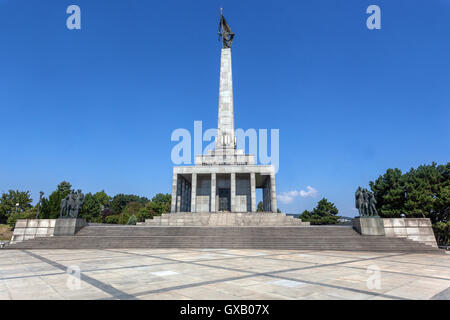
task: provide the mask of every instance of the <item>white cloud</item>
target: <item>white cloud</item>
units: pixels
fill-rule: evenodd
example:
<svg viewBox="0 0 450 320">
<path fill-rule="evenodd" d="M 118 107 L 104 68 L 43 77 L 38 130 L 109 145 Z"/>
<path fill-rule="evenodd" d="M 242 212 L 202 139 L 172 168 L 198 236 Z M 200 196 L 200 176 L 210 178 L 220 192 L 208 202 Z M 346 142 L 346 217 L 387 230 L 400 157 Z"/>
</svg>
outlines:
<svg viewBox="0 0 450 320">
<path fill-rule="evenodd" d="M 280 193 L 277 197 L 279 202 L 286 204 L 290 203 L 297 197 L 304 197 L 302 198 L 310 197 L 314 198 L 318 195 L 318 191 L 314 188 L 310 186 L 306 186 L 306 191 L 304 190 L 298 190 L 300 191 L 294 190 Z"/>
</svg>

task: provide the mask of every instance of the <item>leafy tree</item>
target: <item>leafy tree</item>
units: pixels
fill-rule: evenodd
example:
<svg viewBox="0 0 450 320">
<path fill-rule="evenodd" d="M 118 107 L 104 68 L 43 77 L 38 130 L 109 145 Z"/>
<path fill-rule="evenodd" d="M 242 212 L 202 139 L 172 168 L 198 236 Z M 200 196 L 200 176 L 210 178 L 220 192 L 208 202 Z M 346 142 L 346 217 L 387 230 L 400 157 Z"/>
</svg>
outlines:
<svg viewBox="0 0 450 320">
<path fill-rule="evenodd" d="M 14 212 L 8 216 L 7 223 L 11 228 L 12 229 L 14 229 L 15 225 L 17 220 L 22 219 L 34 219 L 36 214 L 36 209 L 34 208 L 27 208 L 26 210 L 19 212 Z"/>
<path fill-rule="evenodd" d="M 318 203 L 316 207 L 310 212 L 306 210 L 298 217 L 304 221 L 308 221 L 312 224 L 318 225 L 323 224 L 337 224 L 339 217 L 337 216 L 338 210 L 334 204 L 330 202 L 325 198 L 322 198 Z"/>
<path fill-rule="evenodd" d="M 114 213 L 112 209 L 108 207 L 104 207 L 101 211 L 102 222 L 103 221 L 104 221 L 106 222 L 106 218 L 110 216 L 114 215 Z"/>
<path fill-rule="evenodd" d="M 39 217 L 37 218 L 44 219 L 48 219 L 50 216 L 50 211 L 49 200 L 45 197 L 43 197 L 41 201 L 41 202 L 39 210 Z M 37 205 L 36 203 L 36 207 L 37 209 Z"/>
<path fill-rule="evenodd" d="M 57 190 L 54 191 L 49 197 L 49 204 L 48 202 L 49 210 L 49 218 L 54 219 L 54 218 L 58 218 L 60 214 L 60 206 L 61 200 L 67 196 L 70 193 L 72 186 L 69 182 L 64 181 L 57 185 Z"/>
<path fill-rule="evenodd" d="M 166 194 L 158 193 L 152 199 L 150 206 L 150 208 L 154 215 L 160 215 L 164 213 L 170 212 L 171 200 L 171 196 L 170 194 Z"/>
<path fill-rule="evenodd" d="M 399 169 L 388 169 L 384 175 L 379 177 L 375 182 L 370 182 L 369 184 L 377 202 L 377 210 L 381 217 L 382 216 L 399 217 L 404 212 L 404 204 L 405 200 L 404 196 L 405 192 L 404 187 L 401 180 L 402 174 Z"/>
<path fill-rule="evenodd" d="M 132 201 L 133 202 L 129 202 L 125 207 L 122 212 L 124 214 L 130 215 L 135 215 L 140 212 L 141 209 L 145 206 L 140 203 Z"/>
<path fill-rule="evenodd" d="M 5 223 L 12 213 L 20 213 L 32 207 L 31 203 L 32 201 L 29 191 L 9 190 L 9 192 L 1 194 L 0 203 L 0 223 Z M 15 205 L 18 204 L 18 206 Z"/>
<path fill-rule="evenodd" d="M 432 226 L 436 237 L 436 239 L 439 244 L 448 245 L 450 244 L 450 222 L 449 221 L 445 222 L 438 222 Z"/>
<path fill-rule="evenodd" d="M 120 215 L 110 215 L 105 218 L 105 223 L 110 224 L 118 224 L 119 222 Z"/>
<path fill-rule="evenodd" d="M 100 222 L 102 221 L 101 210 L 101 205 L 97 198 L 93 194 L 89 193 L 85 195 L 84 202 L 79 214 L 79 217 L 85 219 L 89 222 Z"/>
<path fill-rule="evenodd" d="M 264 210 L 263 206 L 263 202 L 261 201 L 260 201 L 257 206 L 257 212 L 263 212 Z"/>
<path fill-rule="evenodd" d="M 403 175 L 399 169 L 388 169 L 385 174 L 376 179 L 374 182 L 370 181 L 370 185 L 378 204 L 378 210 L 381 217 L 398 217 L 403 214 L 408 217 L 426 217 L 430 218 L 433 224 L 440 222 L 447 222 L 450 209 L 450 162 L 445 165 L 438 165 L 435 163 L 420 166 L 416 169 L 412 168 Z"/>
<path fill-rule="evenodd" d="M 115 214 L 120 214 L 126 206 L 127 204 L 131 202 L 135 202 L 143 204 L 150 201 L 148 198 L 144 197 L 140 197 L 136 195 L 130 195 L 132 194 L 127 195 L 123 194 L 116 194 L 118 195 L 114 196 L 111 202 L 111 207 Z"/>
<path fill-rule="evenodd" d="M 105 206 L 109 206 L 112 199 L 111 197 L 106 194 L 104 190 L 101 191 L 94 194 L 95 199 L 102 205 Z"/>
</svg>

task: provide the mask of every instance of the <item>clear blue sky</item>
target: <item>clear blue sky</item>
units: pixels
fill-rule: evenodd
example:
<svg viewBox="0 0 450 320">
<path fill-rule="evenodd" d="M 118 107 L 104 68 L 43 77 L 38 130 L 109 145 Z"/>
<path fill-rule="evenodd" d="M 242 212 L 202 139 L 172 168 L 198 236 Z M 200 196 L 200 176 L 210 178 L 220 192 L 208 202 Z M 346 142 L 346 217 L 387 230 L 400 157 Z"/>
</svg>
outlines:
<svg viewBox="0 0 450 320">
<path fill-rule="evenodd" d="M 170 153 L 175 143 L 170 141 L 171 132 L 178 127 L 193 130 L 193 120 L 202 120 L 205 128 L 216 127 L 219 75 L 220 45 L 216 35 L 220 8 L 224 6 L 224 13 L 236 36 L 232 49 L 236 128 L 280 128 L 280 169 L 277 176 L 278 193 L 303 190 L 310 186 L 317 190 L 316 198 L 296 196 L 290 204 L 278 204 L 284 212 L 297 212 L 312 208 L 322 196 L 336 203 L 342 215 L 354 215 L 354 192 L 358 185 L 366 186 L 388 168 L 397 167 L 404 170 L 434 161 L 444 163 L 450 160 L 450 0 L 392 1 L 335 0 L 285 1 L 230 1 L 44 0 L 0 0 L 0 108 L 1 114 L 0 191 L 11 189 L 30 190 L 36 201 L 40 190 L 49 194 L 61 180 L 67 180 L 85 192 L 95 192 L 104 189 L 109 194 L 132 193 L 150 197 L 159 192 L 170 192 L 172 168 Z M 66 27 L 66 7 L 71 4 L 80 5 L 82 15 L 82 30 L 69 31 Z M 371 3 L 381 6 L 381 30 L 367 30 L 365 10 Z"/>
</svg>

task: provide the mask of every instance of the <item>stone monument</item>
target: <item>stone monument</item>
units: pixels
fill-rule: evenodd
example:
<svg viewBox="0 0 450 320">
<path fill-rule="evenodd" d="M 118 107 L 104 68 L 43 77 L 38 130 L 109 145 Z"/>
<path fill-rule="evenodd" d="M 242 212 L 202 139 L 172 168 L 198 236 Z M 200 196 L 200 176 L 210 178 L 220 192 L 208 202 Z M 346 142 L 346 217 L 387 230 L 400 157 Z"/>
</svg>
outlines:
<svg viewBox="0 0 450 320">
<path fill-rule="evenodd" d="M 237 150 L 234 123 L 233 87 L 232 74 L 231 45 L 235 35 L 231 30 L 221 12 L 219 28 L 219 35 L 222 40 L 218 113 L 218 127 L 216 139 L 216 148 L 205 155 L 195 155 L 195 166 L 177 166 L 173 169 L 171 213 L 185 212 L 198 213 L 211 212 L 228 212 L 233 213 L 256 212 L 257 208 L 256 197 L 256 188 L 263 188 L 263 206 L 265 212 L 277 212 L 276 188 L 274 167 L 270 165 L 256 165 L 254 155 L 244 154 L 244 150 Z"/>
<path fill-rule="evenodd" d="M 385 235 L 384 225 L 383 220 L 379 216 L 376 207 L 376 200 L 374 194 L 370 192 L 364 188 L 358 187 L 355 193 L 355 205 L 359 212 L 360 216 L 355 218 L 353 221 L 354 228 L 360 233 L 364 235 Z"/>
<path fill-rule="evenodd" d="M 78 218 L 78 215 L 83 205 L 84 201 L 84 194 L 79 190 L 76 192 L 72 190 L 65 198 L 61 200 L 60 207 L 60 218 L 55 220 L 54 231 L 54 236 L 68 236 L 76 234 L 78 231 L 86 225 L 86 220 Z"/>
<path fill-rule="evenodd" d="M 60 218 L 72 219 L 76 219 L 77 218 L 80 211 L 84 202 L 84 194 L 79 190 L 76 192 L 72 190 L 65 198 L 61 200 L 60 207 Z"/>
</svg>

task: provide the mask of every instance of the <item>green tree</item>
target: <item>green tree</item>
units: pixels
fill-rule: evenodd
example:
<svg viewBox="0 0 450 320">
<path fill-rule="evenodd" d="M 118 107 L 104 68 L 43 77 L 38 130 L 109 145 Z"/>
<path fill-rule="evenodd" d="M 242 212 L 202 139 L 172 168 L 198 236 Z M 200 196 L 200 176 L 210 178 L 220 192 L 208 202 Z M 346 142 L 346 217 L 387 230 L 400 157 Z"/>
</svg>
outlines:
<svg viewBox="0 0 450 320">
<path fill-rule="evenodd" d="M 158 193 L 152 199 L 150 204 L 150 208 L 154 215 L 160 215 L 164 213 L 170 212 L 171 200 L 171 196 L 170 194 L 166 194 Z"/>
<path fill-rule="evenodd" d="M 433 225 L 433 229 L 436 237 L 436 239 L 439 244 L 448 245 L 450 244 L 450 222 L 448 221 L 446 222 L 438 222 Z"/>
<path fill-rule="evenodd" d="M 375 180 L 370 182 L 370 186 L 377 201 L 378 213 L 383 217 L 399 217 L 402 213 L 409 217 L 426 217 L 430 218 L 433 224 L 440 222 L 447 222 L 450 209 L 450 162 L 445 165 L 438 165 L 435 163 L 420 166 L 416 169 L 412 168 L 403 175 L 399 169 L 388 169 L 385 174 Z"/>
<path fill-rule="evenodd" d="M 64 181 L 59 184 L 58 184 L 57 188 L 49 197 L 49 201 L 48 205 L 49 209 L 49 218 L 54 219 L 59 217 L 60 213 L 60 206 L 61 200 L 67 196 L 70 193 L 72 186 L 69 182 Z"/>
<path fill-rule="evenodd" d="M 20 213 L 28 209 L 32 208 L 31 204 L 32 200 L 29 191 L 9 190 L 9 192 L 1 194 L 0 203 L 0 223 L 4 223 L 7 221 L 11 214 L 16 213 Z"/>
<path fill-rule="evenodd" d="M 129 195 L 123 194 L 118 194 L 113 197 L 113 198 L 111 202 L 111 208 L 115 214 L 120 214 L 126 206 L 128 203 L 133 202 L 144 204 L 150 201 L 148 198 L 144 197 L 140 197 L 136 195 L 128 194 Z"/>
<path fill-rule="evenodd" d="M 318 203 L 316 207 L 310 212 L 306 210 L 298 217 L 304 221 L 308 221 L 312 224 L 316 225 L 329 224 L 337 224 L 339 217 L 337 216 L 338 210 L 334 204 L 330 202 L 325 198 L 322 198 Z"/>
<path fill-rule="evenodd" d="M 131 215 L 127 222 L 128 225 L 136 225 L 137 223 L 137 219 L 135 215 Z"/>
<path fill-rule="evenodd" d="M 109 206 L 112 199 L 109 195 L 106 194 L 104 190 L 101 191 L 94 194 L 95 199 L 102 205 L 105 206 Z"/>
<path fill-rule="evenodd" d="M 379 177 L 374 181 L 370 181 L 370 186 L 377 201 L 377 208 L 381 217 L 398 217 L 402 214 L 408 217 L 430 218 L 438 243 L 445 244 L 449 239 L 448 229 L 450 206 L 450 162 L 444 165 L 438 165 L 434 162 L 430 165 L 422 165 L 417 168 L 412 168 L 407 172 L 403 174 L 399 169 L 388 169 L 385 174 Z"/>
<path fill-rule="evenodd" d="M 377 201 L 377 209 L 380 216 L 400 217 L 401 214 L 404 213 L 405 196 L 405 192 L 402 180 L 402 172 L 398 169 L 388 169 L 384 175 L 379 177 L 375 182 L 370 182 L 369 184 L 374 195 Z"/>
<path fill-rule="evenodd" d="M 7 223 L 13 230 L 15 227 L 16 221 L 20 219 L 34 219 L 36 214 L 36 209 L 34 208 L 28 208 L 23 211 L 19 212 L 14 212 L 8 216 Z"/>
<path fill-rule="evenodd" d="M 260 201 L 257 206 L 257 212 L 262 212 L 264 211 L 263 207 L 263 203 L 264 202 Z"/>
<path fill-rule="evenodd" d="M 97 198 L 93 194 L 89 193 L 85 195 L 84 202 L 79 214 L 79 217 L 85 219 L 89 222 L 100 222 L 102 221 L 101 210 L 101 205 Z"/>
<path fill-rule="evenodd" d="M 39 210 L 39 217 L 37 218 L 44 219 L 48 219 L 50 216 L 50 211 L 49 200 L 45 197 L 43 197 L 41 201 L 40 207 Z M 37 204 L 36 207 L 37 209 Z"/>
<path fill-rule="evenodd" d="M 132 201 L 133 202 L 129 202 L 125 207 L 122 212 L 124 214 L 130 215 L 130 216 L 138 214 L 144 207 L 145 206 L 140 203 L 136 202 Z"/>
</svg>

